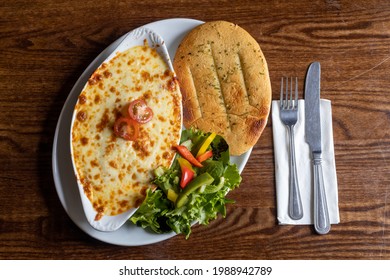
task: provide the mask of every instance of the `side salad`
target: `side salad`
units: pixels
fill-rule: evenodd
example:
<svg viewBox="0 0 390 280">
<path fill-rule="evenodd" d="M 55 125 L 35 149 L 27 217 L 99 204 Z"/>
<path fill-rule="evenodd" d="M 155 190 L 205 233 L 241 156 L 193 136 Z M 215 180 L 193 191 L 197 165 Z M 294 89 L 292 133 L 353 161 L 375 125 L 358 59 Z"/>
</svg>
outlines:
<svg viewBox="0 0 390 280">
<path fill-rule="evenodd" d="M 226 217 L 226 204 L 235 202 L 226 198 L 228 192 L 239 186 L 241 179 L 237 166 L 230 163 L 229 147 L 225 140 L 220 136 L 213 133 L 206 133 L 193 129 L 183 131 L 180 144 L 174 147 L 178 152 L 170 169 L 160 167 L 153 171 L 155 176 L 152 182 L 158 187 L 154 190 L 148 190 L 144 201 L 136 212 L 130 219 L 134 224 L 151 230 L 157 233 L 164 233 L 173 231 L 179 234 L 184 234 L 187 240 L 191 233 L 191 225 L 197 222 L 204 225 L 217 218 L 219 214 Z"/>
</svg>

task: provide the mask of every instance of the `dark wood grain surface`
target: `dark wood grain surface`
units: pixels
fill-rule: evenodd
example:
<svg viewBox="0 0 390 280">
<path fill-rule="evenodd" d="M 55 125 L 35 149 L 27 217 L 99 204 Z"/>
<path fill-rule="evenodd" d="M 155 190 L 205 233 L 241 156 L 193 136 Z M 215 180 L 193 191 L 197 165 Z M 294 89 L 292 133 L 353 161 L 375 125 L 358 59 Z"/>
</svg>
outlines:
<svg viewBox="0 0 390 280">
<path fill-rule="evenodd" d="M 316 1 L 161 1 L 93 1 L 7 0 L 0 3 L 0 259 L 390 259 L 390 104 L 390 2 L 386 0 Z M 135 28 L 154 21 L 175 17 L 191 18 L 207 21 L 222 19 L 236 23 L 247 30 L 260 44 L 268 62 L 273 90 L 273 99 L 279 99 L 280 76 L 295 75 L 300 79 L 300 90 L 309 62 L 320 61 L 322 66 L 321 97 L 332 100 L 335 152 L 339 192 L 340 224 L 333 226 L 330 234 L 323 236 L 316 235 L 311 226 L 277 226 L 276 213 L 274 163 L 271 119 L 257 144 L 243 173 L 242 185 L 228 196 L 237 202 L 229 206 L 227 218 L 214 221 L 207 227 L 195 226 L 189 241 L 179 235 L 163 242 L 140 247 L 121 247 L 97 241 L 79 229 L 66 213 L 57 195 L 52 174 L 52 148 L 56 124 L 61 110 L 72 87 L 89 63 L 106 47 L 120 36 Z"/>
</svg>

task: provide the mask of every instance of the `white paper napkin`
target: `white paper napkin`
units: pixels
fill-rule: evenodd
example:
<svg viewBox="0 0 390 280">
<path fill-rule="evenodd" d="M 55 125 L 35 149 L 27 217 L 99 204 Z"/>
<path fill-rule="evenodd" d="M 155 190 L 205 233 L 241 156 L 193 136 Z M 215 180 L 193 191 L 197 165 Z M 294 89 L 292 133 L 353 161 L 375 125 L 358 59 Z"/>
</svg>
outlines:
<svg viewBox="0 0 390 280">
<path fill-rule="evenodd" d="M 275 164 L 277 207 L 277 217 L 279 224 L 314 224 L 313 211 L 314 206 L 313 201 L 312 166 L 310 149 L 305 140 L 305 107 L 304 100 L 299 100 L 298 106 L 299 108 L 298 121 L 295 127 L 295 149 L 298 179 L 302 201 L 303 210 L 304 214 L 302 219 L 298 220 L 291 219 L 288 214 L 288 203 L 289 189 L 288 185 L 289 173 L 289 154 L 288 133 L 287 129 L 281 121 L 279 109 L 280 105 L 280 101 L 272 101 L 272 118 Z M 331 224 L 336 224 L 340 222 L 339 216 L 337 178 L 336 172 L 334 150 L 332 122 L 331 102 L 328 100 L 321 99 L 320 103 L 321 119 L 322 145 L 322 165 L 326 196 L 328 205 L 328 210 Z"/>
</svg>

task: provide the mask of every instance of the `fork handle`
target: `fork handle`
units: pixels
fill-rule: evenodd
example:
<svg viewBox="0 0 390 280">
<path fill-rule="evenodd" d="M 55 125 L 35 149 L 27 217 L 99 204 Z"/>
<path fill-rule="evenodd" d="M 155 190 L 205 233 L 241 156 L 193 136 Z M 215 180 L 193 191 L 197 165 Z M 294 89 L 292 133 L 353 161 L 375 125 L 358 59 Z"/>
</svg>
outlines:
<svg viewBox="0 0 390 280">
<path fill-rule="evenodd" d="M 300 220 L 303 216 L 303 210 L 299 187 L 297 172 L 295 154 L 295 148 L 294 129 L 293 131 L 294 126 L 288 126 L 289 136 L 289 148 L 290 152 L 289 161 L 289 200 L 288 213 L 291 219 L 296 220 Z"/>
<path fill-rule="evenodd" d="M 314 189 L 314 225 L 315 229 L 318 234 L 327 234 L 330 230 L 330 222 L 327 203 L 325 190 L 323 177 L 322 164 L 322 159 L 320 153 L 313 153 L 313 157 Z"/>
</svg>

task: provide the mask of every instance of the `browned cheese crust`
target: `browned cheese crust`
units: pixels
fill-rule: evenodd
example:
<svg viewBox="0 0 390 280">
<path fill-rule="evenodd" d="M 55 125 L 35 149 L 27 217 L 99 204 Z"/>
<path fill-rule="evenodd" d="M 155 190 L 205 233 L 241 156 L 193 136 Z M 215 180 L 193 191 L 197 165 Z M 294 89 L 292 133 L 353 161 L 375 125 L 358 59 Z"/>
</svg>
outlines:
<svg viewBox="0 0 390 280">
<path fill-rule="evenodd" d="M 224 21 L 215 21 L 203 24 L 192 30 L 181 43 L 175 55 L 174 66 L 180 85 L 183 98 L 183 120 L 186 128 L 195 127 L 207 132 L 215 132 L 225 138 L 230 147 L 230 154 L 239 155 L 247 151 L 256 144 L 267 122 L 270 110 L 271 98 L 271 88 L 267 64 L 259 45 L 253 37 L 242 28 L 232 23 Z"/>
</svg>

